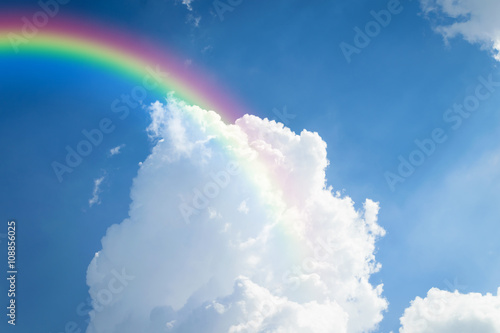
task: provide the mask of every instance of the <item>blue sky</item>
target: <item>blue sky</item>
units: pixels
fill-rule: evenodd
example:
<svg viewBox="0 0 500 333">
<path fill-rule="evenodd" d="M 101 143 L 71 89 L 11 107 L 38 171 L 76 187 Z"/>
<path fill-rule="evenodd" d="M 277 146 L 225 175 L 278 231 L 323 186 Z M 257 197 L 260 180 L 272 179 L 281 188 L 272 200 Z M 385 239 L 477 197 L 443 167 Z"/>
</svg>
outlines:
<svg viewBox="0 0 500 333">
<path fill-rule="evenodd" d="M 495 293 L 500 284 L 498 232 L 500 182 L 499 91 L 494 91 L 455 129 L 442 117 L 448 109 L 472 96 L 483 79 L 500 81 L 500 77 L 489 38 L 470 43 L 474 34 L 452 38 L 447 42 L 435 28 L 455 21 L 444 9 L 424 15 L 423 5 L 443 1 L 401 1 L 401 12 L 392 16 L 391 22 L 348 62 L 339 45 L 344 43 L 354 44 L 355 28 L 374 20 L 370 12 L 386 9 L 390 1 L 243 1 L 219 17 L 212 1 L 193 0 L 191 11 L 180 1 L 136 0 L 97 2 L 73 1 L 63 8 L 64 12 L 92 21 L 102 21 L 145 36 L 157 44 L 166 46 L 206 70 L 257 116 L 281 121 L 274 110 L 285 110 L 294 116 L 285 125 L 298 134 L 304 129 L 318 133 L 326 143 L 330 164 L 326 170 L 327 183 L 352 198 L 359 210 L 366 197 L 380 203 L 378 223 L 387 233 L 377 241 L 375 254 L 383 269 L 369 278 L 373 285 L 384 283 L 383 295 L 390 304 L 376 332 L 398 332 L 403 312 L 417 296 L 424 298 L 430 288 L 468 293 Z M 147 110 L 138 108 L 123 122 L 109 111 L 110 102 L 125 91 L 130 91 L 132 85 L 118 77 L 77 64 L 63 63 L 48 59 L 8 59 L 0 61 L 0 147 L 1 165 L 0 219 L 5 222 L 13 217 L 18 223 L 18 326 L 14 330 L 2 320 L 2 330 L 25 332 L 63 332 L 68 322 L 74 322 L 84 332 L 86 317 L 77 313 L 77 306 L 88 299 L 87 268 L 95 253 L 102 248 L 101 239 L 112 224 L 119 223 L 129 215 L 130 189 L 140 164 L 151 152 L 153 145 L 146 132 L 150 120 Z M 115 121 L 116 130 L 104 137 L 102 144 L 59 184 L 50 163 L 65 158 L 65 145 L 75 145 L 81 138 L 81 129 L 95 127 L 106 114 Z M 447 138 L 405 181 L 392 190 L 385 178 L 386 172 L 397 173 L 399 155 L 407 159 L 417 147 L 414 141 L 429 139 L 438 127 Z M 464 5 L 470 12 L 458 17 L 487 19 L 482 8 Z M 89 206 L 95 179 L 104 177 L 98 191 L 99 203 Z M 8 12 L 20 5 L 20 1 L 1 1 L 0 10 Z M 35 2 L 22 2 L 28 12 L 39 10 Z M 109 157 L 110 149 L 122 145 L 121 153 Z M 484 7 L 499 10 L 497 5 L 484 1 Z M 150 96 L 151 103 L 163 96 Z"/>
</svg>

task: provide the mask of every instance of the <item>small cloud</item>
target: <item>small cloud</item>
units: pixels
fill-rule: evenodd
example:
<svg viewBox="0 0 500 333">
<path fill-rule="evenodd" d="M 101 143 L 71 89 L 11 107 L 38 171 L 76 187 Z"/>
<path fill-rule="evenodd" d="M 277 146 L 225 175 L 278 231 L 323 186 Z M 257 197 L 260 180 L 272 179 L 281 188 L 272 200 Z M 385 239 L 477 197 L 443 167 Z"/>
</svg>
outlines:
<svg viewBox="0 0 500 333">
<path fill-rule="evenodd" d="M 95 204 L 100 204 L 101 202 L 99 196 L 100 191 L 101 193 L 100 187 L 105 178 L 105 176 L 103 176 L 94 180 L 94 187 L 93 191 L 92 196 L 89 200 L 89 207 L 91 207 Z"/>
<path fill-rule="evenodd" d="M 249 210 L 247 203 L 247 201 L 245 200 L 241 202 L 238 208 L 238 211 L 244 213 L 244 214 L 248 214 Z"/>
<path fill-rule="evenodd" d="M 192 11 L 192 9 L 191 2 L 192 4 L 193 0 L 182 0 L 182 4 L 186 5 L 187 9 L 191 11 Z"/>
<path fill-rule="evenodd" d="M 210 207 L 208 209 L 209 217 L 210 221 L 212 219 L 219 218 L 221 217 L 220 213 L 216 212 L 218 211 Z"/>
<path fill-rule="evenodd" d="M 115 147 L 111 149 L 110 150 L 108 154 L 110 157 L 115 155 L 120 154 L 122 147 L 123 149 L 126 145 L 125 144 L 121 144 L 121 145 Z"/>
<path fill-rule="evenodd" d="M 191 66 L 192 64 L 192 59 L 186 59 L 184 62 L 184 66 L 187 67 Z"/>
</svg>

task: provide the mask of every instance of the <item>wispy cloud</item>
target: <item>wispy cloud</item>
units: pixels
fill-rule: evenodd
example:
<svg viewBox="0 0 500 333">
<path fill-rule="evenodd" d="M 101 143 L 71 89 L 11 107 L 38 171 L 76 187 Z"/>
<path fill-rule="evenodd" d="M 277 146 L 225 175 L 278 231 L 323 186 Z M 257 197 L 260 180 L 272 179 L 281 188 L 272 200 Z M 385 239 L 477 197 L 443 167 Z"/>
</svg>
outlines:
<svg viewBox="0 0 500 333">
<path fill-rule="evenodd" d="M 105 178 L 105 176 L 103 176 L 94 180 L 94 187 L 93 191 L 92 196 L 89 200 L 89 207 L 91 207 L 95 204 L 100 204 L 101 202 L 99 196 L 99 195 L 101 191 L 100 187 Z"/>
<path fill-rule="evenodd" d="M 192 14 L 189 14 L 187 18 L 187 22 L 192 24 L 195 27 L 199 27 L 200 22 L 202 18 L 200 17 L 202 16 L 196 16 Z"/>
<path fill-rule="evenodd" d="M 182 0 L 182 4 L 186 5 L 187 9 L 191 11 L 192 11 L 192 8 L 191 3 L 195 0 Z"/>
</svg>

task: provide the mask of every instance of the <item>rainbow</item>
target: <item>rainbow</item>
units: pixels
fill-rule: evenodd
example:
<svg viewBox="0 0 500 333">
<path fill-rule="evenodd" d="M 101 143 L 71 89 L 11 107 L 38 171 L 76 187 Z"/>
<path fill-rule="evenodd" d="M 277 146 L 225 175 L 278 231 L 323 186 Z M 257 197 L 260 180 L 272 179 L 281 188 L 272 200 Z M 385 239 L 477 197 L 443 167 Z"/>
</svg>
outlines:
<svg viewBox="0 0 500 333">
<path fill-rule="evenodd" d="M 84 22 L 77 18 L 68 16 L 51 18 L 46 26 L 36 27 L 38 31 L 30 38 L 24 30 L 26 22 L 21 19 L 31 17 L 23 12 L 0 16 L 0 58 L 15 57 L 21 55 L 35 58 L 46 57 L 88 66 L 123 78 L 137 85 L 145 87 L 155 81 L 160 85 L 154 90 L 164 94 L 175 93 L 175 98 L 186 104 L 196 105 L 203 109 L 215 111 L 227 125 L 247 113 L 247 109 L 230 97 L 227 90 L 216 84 L 199 68 L 190 69 L 172 52 L 146 42 L 144 39 L 127 31 L 122 31 L 93 21 Z M 219 142 L 231 146 L 231 139 L 220 133 L 216 133 Z M 161 80 L 152 80 L 153 72 L 169 73 L 161 76 Z M 260 168 L 265 169 L 265 161 L 255 161 Z M 255 170 L 247 170 L 248 175 L 252 175 Z M 149 78 L 146 85 L 145 78 Z M 237 160 L 238 156 L 232 156 Z"/>
<path fill-rule="evenodd" d="M 222 117 L 225 122 L 232 122 L 247 112 L 243 106 L 230 97 L 227 89 L 216 83 L 200 68 L 190 69 L 173 52 L 162 47 L 154 46 L 143 38 L 93 21 L 89 24 L 74 17 L 63 17 L 55 16 L 44 26 L 37 27 L 33 22 L 36 31 L 26 27 L 26 20 L 22 21 L 22 16 L 29 19 L 31 15 L 25 15 L 21 12 L 0 15 L 0 57 L 5 58 L 9 56 L 22 55 L 37 57 L 47 56 L 52 58 L 84 65 L 117 75 L 138 85 L 143 86 L 146 77 L 156 74 L 157 90 L 165 94 L 174 92 L 176 98 L 180 99 L 189 104 L 194 104 L 208 110 L 214 110 Z"/>
</svg>

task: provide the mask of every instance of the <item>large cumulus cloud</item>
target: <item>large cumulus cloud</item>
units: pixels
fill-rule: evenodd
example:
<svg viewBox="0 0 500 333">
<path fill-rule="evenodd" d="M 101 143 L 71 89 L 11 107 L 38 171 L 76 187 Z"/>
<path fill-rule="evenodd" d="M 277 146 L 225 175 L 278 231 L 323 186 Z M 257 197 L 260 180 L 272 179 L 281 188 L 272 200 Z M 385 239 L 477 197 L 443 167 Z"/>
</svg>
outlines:
<svg viewBox="0 0 500 333">
<path fill-rule="evenodd" d="M 326 184 L 325 169 L 328 165 L 325 142 L 316 134 L 305 130 L 297 135 L 280 123 L 246 115 L 230 125 L 225 124 L 217 113 L 184 104 L 170 97 L 165 105 L 157 102 L 151 108 L 152 121 L 148 130 L 156 144 L 150 155 L 142 164 L 131 190 L 132 202 L 128 218 L 118 225 L 111 226 L 102 240 L 102 249 L 94 258 L 88 268 L 87 281 L 94 304 L 87 333 L 188 332 L 367 332 L 375 329 L 388 305 L 382 294 L 382 285 L 374 286 L 369 282 L 370 276 L 381 268 L 375 259 L 375 242 L 385 231 L 377 224 L 378 204 L 368 199 L 358 210 L 350 198 L 333 191 Z"/>
</svg>

